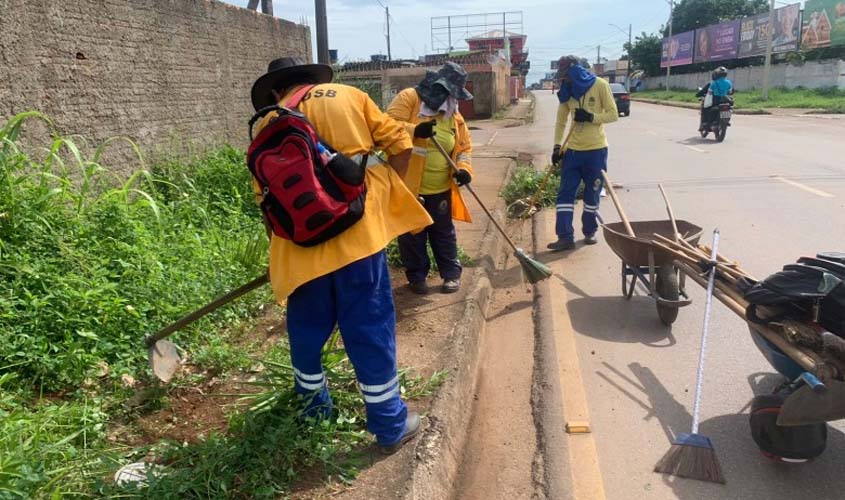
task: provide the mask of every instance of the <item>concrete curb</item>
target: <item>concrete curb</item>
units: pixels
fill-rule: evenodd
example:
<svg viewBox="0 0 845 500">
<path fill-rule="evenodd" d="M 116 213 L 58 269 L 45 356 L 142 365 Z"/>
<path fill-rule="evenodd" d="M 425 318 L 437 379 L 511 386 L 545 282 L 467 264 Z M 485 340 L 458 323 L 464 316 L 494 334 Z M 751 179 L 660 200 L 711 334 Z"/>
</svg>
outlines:
<svg viewBox="0 0 845 500">
<path fill-rule="evenodd" d="M 535 461 L 535 481 L 539 481 L 544 498 L 551 500 L 566 500 L 575 498 L 570 479 L 572 475 L 571 469 L 568 436 L 565 432 L 564 404 L 555 341 L 553 313 L 548 279 L 534 285 L 535 362 L 532 392 L 532 405 L 537 433 L 538 455 Z M 540 224 L 545 223 L 545 213 L 540 211 L 532 220 L 533 243 L 536 253 L 539 246 L 538 237 Z"/>
<path fill-rule="evenodd" d="M 696 110 L 700 109 L 700 105 L 695 103 L 690 103 L 661 100 L 646 98 L 632 97 L 631 100 L 650 104 L 661 105 L 665 106 Z M 771 115 L 772 113 L 765 110 L 743 109 L 738 109 L 734 108 L 733 113 L 739 115 Z"/>
<path fill-rule="evenodd" d="M 416 441 L 414 462 L 410 466 L 410 479 L 401 497 L 405 500 L 441 500 L 455 497 L 454 488 L 457 484 L 473 409 L 474 394 L 476 389 L 481 355 L 481 339 L 486 327 L 486 320 L 493 288 L 488 275 L 494 271 L 486 266 L 495 264 L 503 256 L 504 240 L 489 221 L 480 246 L 479 255 L 491 257 L 491 264 L 485 265 L 487 259 L 479 260 L 483 264 L 474 270 L 470 282 L 473 289 L 467 294 L 465 309 L 453 332 L 451 346 L 443 355 L 447 360 L 444 364 L 450 375 L 435 397 L 427 416 L 427 422 L 420 438 Z M 501 211 L 494 211 L 499 223 L 505 224 Z M 506 179 L 513 167 L 512 163 L 508 169 Z"/>
</svg>

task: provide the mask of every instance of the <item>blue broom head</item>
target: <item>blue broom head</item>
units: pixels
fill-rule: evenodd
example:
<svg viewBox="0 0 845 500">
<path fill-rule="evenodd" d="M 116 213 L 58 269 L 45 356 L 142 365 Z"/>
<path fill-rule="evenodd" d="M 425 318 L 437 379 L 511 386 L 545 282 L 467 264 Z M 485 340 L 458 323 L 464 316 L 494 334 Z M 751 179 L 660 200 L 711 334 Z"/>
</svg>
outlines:
<svg viewBox="0 0 845 500">
<path fill-rule="evenodd" d="M 676 438 L 673 444 L 675 445 L 688 446 L 693 446 L 702 448 L 713 449 L 713 445 L 711 441 L 708 437 L 698 434 L 684 433 L 680 433 Z"/>
</svg>

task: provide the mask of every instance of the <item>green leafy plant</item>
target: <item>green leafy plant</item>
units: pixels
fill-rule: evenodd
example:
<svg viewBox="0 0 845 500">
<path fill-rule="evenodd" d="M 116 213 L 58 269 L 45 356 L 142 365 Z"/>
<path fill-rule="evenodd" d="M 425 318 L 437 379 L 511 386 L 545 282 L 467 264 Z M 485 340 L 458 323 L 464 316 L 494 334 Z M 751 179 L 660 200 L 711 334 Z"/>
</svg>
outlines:
<svg viewBox="0 0 845 500">
<path fill-rule="evenodd" d="M 560 182 L 559 168 L 554 170 L 547 181 L 543 190 L 539 192 L 542 182 L 546 170 L 542 171 L 538 171 L 532 165 L 519 165 L 514 169 L 508 182 L 500 194 L 508 206 L 518 200 L 529 199 L 537 195 L 536 203 L 541 206 L 545 207 L 554 205 L 556 198 Z"/>
<path fill-rule="evenodd" d="M 404 267 L 399 250 L 398 240 L 393 240 L 388 245 L 386 249 L 388 262 L 389 265 L 395 268 L 402 268 Z M 462 266 L 469 267 L 475 265 L 475 260 L 458 244 L 458 259 Z M 431 273 L 435 273 L 438 269 L 436 261 L 430 244 L 427 244 L 427 253 L 432 266 Z"/>
<path fill-rule="evenodd" d="M 233 415 L 228 434 L 215 433 L 195 444 L 165 443 L 153 450 L 161 467 L 161 474 L 152 477 L 148 485 L 122 488 L 110 487 L 100 491 L 110 496 L 174 499 L 237 498 L 275 499 L 286 495 L 304 469 L 330 480 L 348 482 L 354 478 L 362 465 L 367 446 L 371 441 L 365 429 L 365 415 L 353 370 L 336 332 L 324 348 L 323 364 L 330 386 L 334 409 L 330 418 L 316 419 L 303 417 L 302 410 L 308 401 L 292 391 L 293 369 L 288 363 L 289 353 L 286 344 L 279 344 L 262 360 L 265 370 L 255 384 L 261 391 L 243 397 L 251 410 Z M 400 371 L 400 387 L 406 399 L 429 396 L 445 379 L 446 372 L 435 373 L 431 378 L 409 377 L 406 371 Z"/>
</svg>

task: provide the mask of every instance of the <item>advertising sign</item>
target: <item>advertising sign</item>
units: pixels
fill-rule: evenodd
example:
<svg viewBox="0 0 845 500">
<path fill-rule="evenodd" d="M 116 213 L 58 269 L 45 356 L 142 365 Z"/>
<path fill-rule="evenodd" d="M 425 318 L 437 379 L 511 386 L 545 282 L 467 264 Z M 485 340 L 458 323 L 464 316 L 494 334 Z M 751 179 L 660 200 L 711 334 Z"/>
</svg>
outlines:
<svg viewBox="0 0 845 500">
<path fill-rule="evenodd" d="M 661 63 L 662 68 L 668 67 L 671 60 L 671 66 L 689 65 L 693 63 L 693 54 L 695 35 L 695 31 L 690 31 L 673 36 L 671 39 L 663 39 L 663 45 Z"/>
<path fill-rule="evenodd" d="M 694 61 L 698 63 L 736 59 L 738 54 L 740 35 L 740 21 L 736 20 L 710 26 L 696 30 L 696 37 Z"/>
<path fill-rule="evenodd" d="M 775 10 L 775 18 L 774 35 L 772 53 L 783 53 L 797 50 L 800 37 L 800 4 L 794 4 Z M 766 55 L 769 33 L 769 13 L 747 18 L 741 19 L 739 57 L 742 58 Z"/>
<path fill-rule="evenodd" d="M 803 27 L 803 38 L 802 43 L 805 50 L 845 45 L 845 0 L 808 0 L 805 5 Z"/>
</svg>

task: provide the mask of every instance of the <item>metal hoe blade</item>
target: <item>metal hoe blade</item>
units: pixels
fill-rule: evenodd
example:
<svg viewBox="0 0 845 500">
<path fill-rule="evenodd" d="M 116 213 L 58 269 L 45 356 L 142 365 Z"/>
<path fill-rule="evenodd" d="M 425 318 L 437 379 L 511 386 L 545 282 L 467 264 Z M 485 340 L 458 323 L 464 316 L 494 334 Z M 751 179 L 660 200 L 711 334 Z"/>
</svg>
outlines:
<svg viewBox="0 0 845 500">
<path fill-rule="evenodd" d="M 148 355 L 151 367 L 155 376 L 163 382 L 168 383 L 180 368 L 182 360 L 178 353 L 176 345 L 169 341 L 165 340 L 160 340 L 148 348 Z"/>
<path fill-rule="evenodd" d="M 809 386 L 804 386 L 796 391 L 784 402 L 776 424 L 783 426 L 794 426 L 814 424 L 839 420 L 845 418 L 845 382 L 832 380 L 824 382 L 828 390 L 823 394 L 818 394 L 812 391 Z"/>
</svg>

